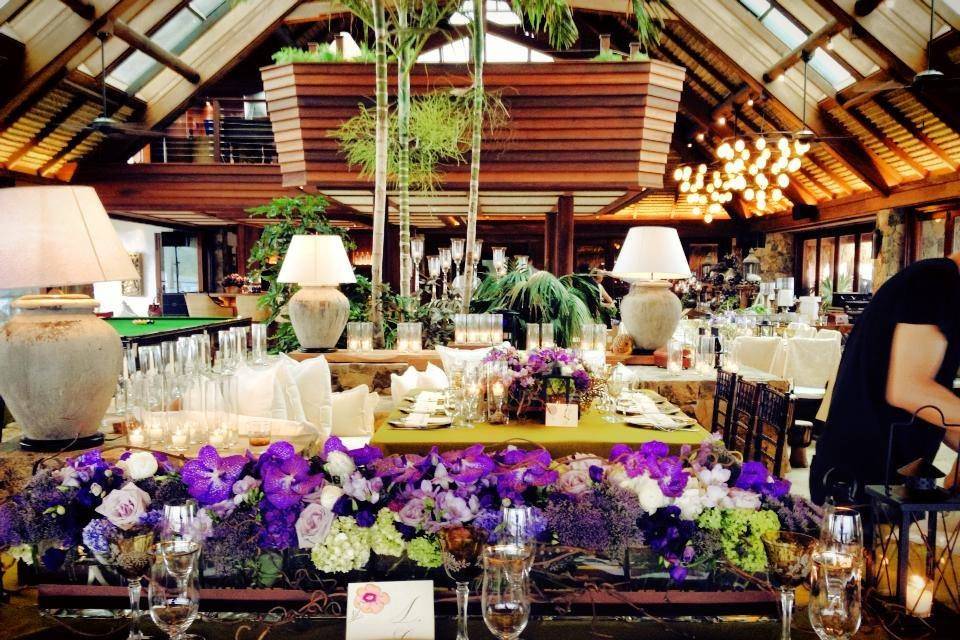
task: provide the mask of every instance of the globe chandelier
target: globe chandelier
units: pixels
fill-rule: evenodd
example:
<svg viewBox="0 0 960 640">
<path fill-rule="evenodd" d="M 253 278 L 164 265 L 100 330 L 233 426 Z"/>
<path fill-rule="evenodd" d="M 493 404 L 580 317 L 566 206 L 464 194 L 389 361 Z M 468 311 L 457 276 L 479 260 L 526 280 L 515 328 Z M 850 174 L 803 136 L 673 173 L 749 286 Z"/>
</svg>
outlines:
<svg viewBox="0 0 960 640">
<path fill-rule="evenodd" d="M 802 135 L 804 131 L 793 134 L 776 132 L 768 137 L 762 130 L 756 135 L 740 135 L 734 123 L 734 137 L 721 140 L 713 151 L 715 159 L 709 167 L 705 164 L 677 166 L 673 176 L 678 185 L 680 195 L 692 208 L 693 215 L 702 215 L 704 222 L 709 224 L 738 193 L 745 202 L 752 203 L 756 215 L 761 216 L 784 198 L 784 190 L 790 186 L 790 176 L 801 168 L 802 158 L 810 149 L 809 137 Z"/>
</svg>

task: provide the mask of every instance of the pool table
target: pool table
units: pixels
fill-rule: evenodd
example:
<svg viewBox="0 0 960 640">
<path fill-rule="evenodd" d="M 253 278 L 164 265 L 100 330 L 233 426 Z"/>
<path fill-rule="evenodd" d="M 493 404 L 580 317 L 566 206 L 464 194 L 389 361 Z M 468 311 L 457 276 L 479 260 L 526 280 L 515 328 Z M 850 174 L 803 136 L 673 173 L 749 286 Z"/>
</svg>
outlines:
<svg viewBox="0 0 960 640">
<path fill-rule="evenodd" d="M 125 347 L 134 344 L 142 346 L 173 340 L 179 337 L 203 332 L 212 333 L 214 338 L 217 331 L 237 326 L 250 326 L 251 318 L 211 318 L 176 316 L 163 316 L 148 318 L 120 317 L 105 318 L 104 320 L 118 332 Z M 153 320 L 151 324 L 135 324 L 133 320 Z"/>
</svg>

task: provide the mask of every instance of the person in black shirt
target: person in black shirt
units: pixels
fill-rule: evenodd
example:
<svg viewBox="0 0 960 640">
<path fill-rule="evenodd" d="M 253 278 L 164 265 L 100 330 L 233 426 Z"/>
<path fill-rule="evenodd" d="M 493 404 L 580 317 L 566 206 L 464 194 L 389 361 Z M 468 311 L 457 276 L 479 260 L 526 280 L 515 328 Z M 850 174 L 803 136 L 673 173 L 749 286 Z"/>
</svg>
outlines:
<svg viewBox="0 0 960 640">
<path fill-rule="evenodd" d="M 847 342 L 836 379 L 826 427 L 818 442 L 811 466 L 810 489 L 814 502 L 822 504 L 827 494 L 824 478 L 829 474 L 828 485 L 834 478 L 855 479 L 858 487 L 856 502 L 862 503 L 864 485 L 883 484 L 891 424 L 908 420 L 913 412 L 927 404 L 939 407 L 948 423 L 960 423 L 960 400 L 952 389 L 960 364 L 960 252 L 948 258 L 919 261 L 901 271 L 880 287 L 856 324 Z M 928 409 L 921 412 L 916 427 L 900 427 L 895 434 L 891 467 L 894 474 L 896 469 L 920 457 L 931 463 L 943 441 L 957 451 L 960 432 L 933 426 L 943 424 L 938 413 Z"/>
</svg>

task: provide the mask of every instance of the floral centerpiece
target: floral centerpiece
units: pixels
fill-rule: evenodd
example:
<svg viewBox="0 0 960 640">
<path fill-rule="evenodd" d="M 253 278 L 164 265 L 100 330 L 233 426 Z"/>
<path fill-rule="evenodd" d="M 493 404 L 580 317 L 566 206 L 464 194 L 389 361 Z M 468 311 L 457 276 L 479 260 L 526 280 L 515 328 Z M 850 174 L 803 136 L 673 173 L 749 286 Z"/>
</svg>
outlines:
<svg viewBox="0 0 960 640">
<path fill-rule="evenodd" d="M 546 450 L 510 447 L 492 452 L 479 445 L 458 451 L 384 456 L 376 446 L 350 450 L 337 438 L 329 438 L 318 456 L 302 457 L 289 442 L 274 442 L 262 455 L 221 455 L 213 446 L 202 446 L 197 457 L 179 466 L 161 455 L 144 452 L 126 453 L 112 463 L 95 451 L 73 458 L 54 469 L 41 469 L 22 492 L 0 506 L 0 547 L 29 563 L 38 557 L 49 570 L 86 553 L 104 553 L 120 538 L 156 526 L 163 505 L 191 498 L 198 501 L 207 577 L 233 578 L 237 586 L 270 585 L 282 580 L 295 587 L 307 573 L 315 578 L 367 570 L 377 558 L 405 559 L 411 566 L 429 570 L 441 565 L 439 533 L 452 528 L 473 527 L 495 542 L 500 531 L 502 507 L 531 507 L 535 533 L 547 547 L 618 559 L 630 548 L 645 547 L 671 580 L 681 582 L 693 568 L 702 573 L 726 566 L 742 573 L 763 572 L 767 563 L 760 537 L 769 530 L 816 531 L 820 512 L 803 499 L 789 494 L 789 483 L 768 473 L 760 462 L 739 463 L 726 455 L 718 437 L 710 437 L 695 449 L 687 448 L 674 455 L 664 443 L 652 442 L 635 449 L 618 444 L 607 458 L 581 454 L 554 460 Z"/>
<path fill-rule="evenodd" d="M 225 276 L 221 281 L 221 285 L 227 293 L 236 293 L 244 286 L 246 282 L 244 277 L 237 273 L 232 273 Z"/>
<path fill-rule="evenodd" d="M 570 378 L 576 397 L 576 402 L 580 404 L 581 411 L 585 411 L 589 406 L 591 398 L 590 391 L 595 382 L 581 358 L 571 350 L 553 347 L 536 349 L 522 352 L 511 346 L 493 348 L 484 359 L 484 363 L 504 363 L 505 371 L 502 381 L 510 400 L 511 407 L 518 416 L 543 415 L 545 394 L 556 391 L 548 388 L 549 384 L 557 380 L 558 376 Z"/>
</svg>

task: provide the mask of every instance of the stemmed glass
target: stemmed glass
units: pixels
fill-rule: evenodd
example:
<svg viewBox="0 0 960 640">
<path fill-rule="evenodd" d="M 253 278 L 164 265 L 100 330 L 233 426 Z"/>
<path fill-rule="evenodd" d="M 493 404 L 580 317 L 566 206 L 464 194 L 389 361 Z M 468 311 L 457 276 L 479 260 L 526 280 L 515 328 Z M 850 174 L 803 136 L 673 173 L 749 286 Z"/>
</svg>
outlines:
<svg viewBox="0 0 960 640">
<path fill-rule="evenodd" d="M 193 570 L 185 579 L 170 569 L 162 553 L 157 553 L 152 564 L 148 594 L 151 617 L 156 625 L 173 640 L 185 640 L 186 632 L 198 615 L 200 598 L 197 574 Z"/>
<path fill-rule="evenodd" d="M 529 577 L 527 569 L 530 550 L 514 545 L 497 545 L 484 548 L 483 557 L 483 575 L 481 601 L 483 619 L 491 633 L 502 640 L 516 640 L 527 625 L 530 614 Z"/>
<path fill-rule="evenodd" d="M 452 262 L 451 248 L 439 248 L 439 257 L 440 265 L 443 276 L 443 281 L 442 294 L 444 298 L 448 298 L 448 275 Z"/>
<path fill-rule="evenodd" d="M 436 301 L 436 290 L 437 280 L 440 274 L 440 257 L 437 255 L 432 255 L 427 257 L 427 262 L 428 274 L 431 281 L 432 288 L 431 295 L 431 301 Z"/>
<path fill-rule="evenodd" d="M 629 381 L 623 372 L 615 369 L 610 373 L 606 383 L 606 392 L 610 403 L 609 412 L 605 419 L 608 422 L 618 422 L 619 419 L 617 415 L 619 398 L 629 385 Z"/>
<path fill-rule="evenodd" d="M 96 559 L 102 564 L 113 568 L 127 581 L 130 610 L 130 630 L 128 634 L 128 640 L 141 640 L 147 637 L 142 634 L 139 623 L 141 614 L 140 603 L 142 590 L 141 579 L 150 566 L 150 552 L 154 542 L 154 536 L 153 531 L 121 538 L 115 544 L 111 544 L 109 552 L 103 554 L 95 553 Z"/>
<path fill-rule="evenodd" d="M 492 260 L 495 273 L 499 277 L 505 275 L 507 263 L 506 252 L 506 247 L 499 246 L 501 247 L 492 247 Z"/>
<path fill-rule="evenodd" d="M 537 552 L 537 536 L 536 517 L 533 509 L 529 507 L 501 507 L 501 525 L 498 531 L 498 544 L 512 546 L 523 552 L 527 558 L 525 570 L 529 572 L 532 568 Z"/>
<path fill-rule="evenodd" d="M 415 294 L 419 294 L 420 290 L 420 267 L 424 254 L 425 238 L 421 235 L 411 237 L 411 256 L 414 262 L 414 269 L 413 290 Z"/>
<path fill-rule="evenodd" d="M 468 640 L 467 616 L 469 593 L 469 583 L 482 573 L 482 552 L 488 536 L 484 530 L 468 526 L 457 526 L 442 529 L 440 533 L 441 553 L 444 568 L 449 578 L 456 583 L 458 618 L 458 628 L 456 640 Z"/>
<path fill-rule="evenodd" d="M 477 238 L 475 241 L 474 245 L 473 262 L 475 267 L 479 264 L 481 257 L 482 250 L 483 244 L 483 239 Z"/>
<path fill-rule="evenodd" d="M 451 244 L 450 249 L 453 265 L 455 269 L 455 276 L 454 280 L 459 277 L 461 268 L 460 266 L 462 261 L 463 261 L 465 248 L 465 240 L 461 238 L 451 239 Z"/>
<path fill-rule="evenodd" d="M 855 508 L 828 506 L 824 515 L 819 544 L 814 552 L 811 573 L 811 595 L 808 610 L 811 626 L 821 639 L 849 639 L 859 628 L 861 620 L 861 581 L 863 565 L 863 527 L 859 512 Z"/>
<path fill-rule="evenodd" d="M 796 588 L 806 580 L 810 572 L 811 555 L 817 543 L 816 539 L 808 535 L 786 531 L 773 531 L 765 533 L 762 538 L 768 561 L 768 573 L 772 584 L 779 588 L 782 619 L 781 640 L 789 640 L 791 636 L 792 616 Z"/>
</svg>

